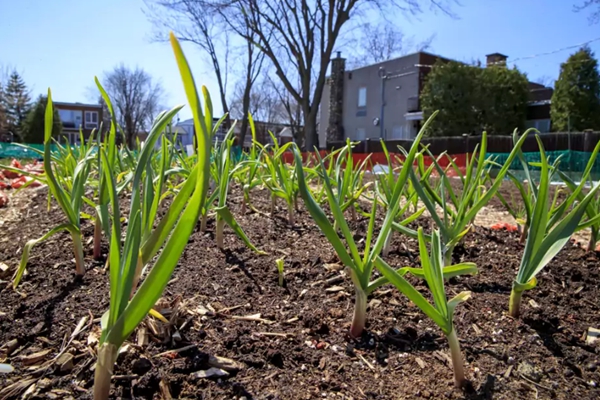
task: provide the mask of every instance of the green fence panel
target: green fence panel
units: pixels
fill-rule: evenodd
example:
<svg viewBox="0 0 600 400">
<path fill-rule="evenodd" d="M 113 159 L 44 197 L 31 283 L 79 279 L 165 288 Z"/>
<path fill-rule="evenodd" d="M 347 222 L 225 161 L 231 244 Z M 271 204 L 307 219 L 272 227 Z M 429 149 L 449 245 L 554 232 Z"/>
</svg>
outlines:
<svg viewBox="0 0 600 400">
<path fill-rule="evenodd" d="M 16 144 L 10 143 L 0 143 L 0 159 L 3 158 L 29 159 L 34 158 L 42 158 L 39 154 L 31 150 L 22 147 Z M 42 151 L 44 147 L 43 144 L 30 144 L 26 146 L 28 146 L 36 149 Z"/>
<path fill-rule="evenodd" d="M 588 152 L 574 151 L 565 150 L 563 151 L 547 151 L 546 154 L 550 163 L 553 163 L 558 157 L 562 157 L 558 168 L 562 171 L 571 172 L 581 172 L 586 168 L 592 153 Z M 524 154 L 525 160 L 529 163 L 541 161 L 540 152 L 526 152 Z M 495 161 L 500 164 L 504 164 L 506 161 L 509 155 L 508 153 L 488 153 L 485 155 L 494 157 Z M 510 167 L 511 170 L 523 170 L 521 163 L 518 159 L 514 159 Z M 600 157 L 596 159 L 591 172 L 600 173 Z M 535 170 L 540 168 L 530 166 L 530 169 Z"/>
</svg>

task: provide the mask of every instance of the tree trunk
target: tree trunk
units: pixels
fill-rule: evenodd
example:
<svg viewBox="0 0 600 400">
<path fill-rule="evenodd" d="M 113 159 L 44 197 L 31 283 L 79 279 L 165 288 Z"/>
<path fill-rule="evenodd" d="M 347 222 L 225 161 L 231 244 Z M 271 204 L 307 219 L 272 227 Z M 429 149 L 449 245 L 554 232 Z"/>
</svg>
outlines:
<svg viewBox="0 0 600 400">
<path fill-rule="evenodd" d="M 238 145 L 242 148 L 242 152 L 243 151 L 245 138 L 248 128 L 249 123 L 248 122 L 247 114 L 246 112 L 246 117 L 242 118 L 241 123 L 239 139 Z"/>
<path fill-rule="evenodd" d="M 315 146 L 318 148 L 319 144 L 317 126 L 317 113 L 310 109 L 310 107 L 303 107 L 304 121 L 305 122 L 304 129 L 304 151 L 313 151 Z"/>
<path fill-rule="evenodd" d="M 247 43 L 247 50 L 246 71 L 245 85 L 242 100 L 242 117 L 240 134 L 239 139 L 239 144 L 243 150 L 245 135 L 246 135 L 249 123 L 248 122 L 248 117 L 250 106 L 250 99 L 253 82 L 253 51 L 254 49 L 252 44 L 249 40 Z"/>
</svg>

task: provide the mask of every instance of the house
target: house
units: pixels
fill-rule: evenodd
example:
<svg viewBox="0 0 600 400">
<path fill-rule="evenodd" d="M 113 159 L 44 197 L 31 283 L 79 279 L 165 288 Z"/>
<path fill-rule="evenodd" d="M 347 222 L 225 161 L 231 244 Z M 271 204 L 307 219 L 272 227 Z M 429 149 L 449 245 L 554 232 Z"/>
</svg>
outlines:
<svg viewBox="0 0 600 400">
<path fill-rule="evenodd" d="M 379 63 L 351 70 L 345 70 L 345 60 L 338 51 L 337 57 L 331 60 L 331 73 L 322 96 L 319 124 L 319 146 L 324 149 L 328 141 L 377 139 L 410 139 L 415 137 L 419 130 L 423 119 L 423 113 L 420 107 L 419 96 L 424 87 L 426 77 L 437 60 L 450 61 L 449 59 L 425 52 L 419 52 Z M 542 132 L 548 132 L 550 128 L 550 101 L 553 89 L 530 81 L 530 102 L 527 112 L 527 127 L 536 127 Z M 506 65 L 507 56 L 499 53 L 486 55 L 486 66 L 497 65 Z"/>
<path fill-rule="evenodd" d="M 170 134 L 170 138 L 177 137 L 177 145 L 184 149 L 193 144 L 194 130 L 194 123 L 193 119 L 189 119 L 175 123 Z M 254 121 L 256 130 L 256 135 L 258 143 L 267 144 L 273 142 L 268 132 L 273 132 L 278 139 L 279 134 L 287 128 L 290 132 L 285 134 L 291 136 L 291 132 L 288 126 L 284 124 L 263 122 L 259 121 Z M 220 141 L 224 139 L 228 131 L 222 124 L 212 141 Z M 247 148 L 251 146 L 252 137 L 249 131 L 245 136 L 243 147 Z M 238 138 L 241 131 L 241 122 L 238 120 L 234 127 L 234 133 Z M 220 118 L 213 118 L 213 122 L 216 124 Z M 157 142 L 157 146 L 160 146 L 160 142 Z"/>
<path fill-rule="evenodd" d="M 80 140 L 80 128 L 83 134 L 86 140 L 94 129 L 98 130 L 103 117 L 103 109 L 101 104 L 93 104 L 58 102 L 53 102 L 54 108 L 57 109 L 63 126 L 63 139 L 71 144 L 77 144 Z"/>
</svg>

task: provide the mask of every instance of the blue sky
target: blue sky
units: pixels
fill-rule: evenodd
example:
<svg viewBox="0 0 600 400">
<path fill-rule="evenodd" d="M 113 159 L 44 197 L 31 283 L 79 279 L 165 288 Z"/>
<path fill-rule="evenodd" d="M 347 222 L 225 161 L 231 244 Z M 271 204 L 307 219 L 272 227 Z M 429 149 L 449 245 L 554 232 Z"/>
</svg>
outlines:
<svg viewBox="0 0 600 400">
<path fill-rule="evenodd" d="M 153 43 L 149 40 L 153 28 L 142 11 L 143 0 L 55 0 L 51 1 L 31 0 L 14 1 L 2 1 L 0 32 L 0 65 L 10 65 L 20 71 L 35 97 L 51 86 L 55 101 L 91 101 L 89 89 L 93 84 L 94 75 L 100 75 L 120 63 L 143 68 L 162 83 L 167 94 L 164 104 L 170 106 L 186 102 L 170 47 L 167 43 Z M 509 56 L 509 64 L 516 59 L 549 52 L 600 38 L 600 24 L 589 25 L 586 13 L 572 13 L 573 3 L 583 0 L 460 0 L 461 6 L 452 7 L 459 19 L 453 19 L 441 13 L 426 12 L 415 19 L 398 18 L 398 23 L 405 34 L 421 40 L 435 34 L 431 52 L 461 61 L 484 60 L 485 53 L 500 52 Z M 542 77 L 557 78 L 559 66 L 575 48 L 552 54 L 516 61 L 516 65 L 533 80 Z M 216 86 L 208 65 L 204 63 L 202 53 L 194 47 L 184 46 L 198 84 L 204 84 L 216 95 Z M 600 56 L 600 39 L 589 45 Z M 190 114 L 183 111 L 182 118 Z"/>
</svg>

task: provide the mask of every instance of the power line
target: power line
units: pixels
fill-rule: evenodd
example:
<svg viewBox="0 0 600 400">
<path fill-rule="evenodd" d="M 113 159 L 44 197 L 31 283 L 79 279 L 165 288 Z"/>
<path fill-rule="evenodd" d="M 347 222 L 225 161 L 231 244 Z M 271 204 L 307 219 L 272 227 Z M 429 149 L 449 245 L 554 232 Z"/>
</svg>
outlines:
<svg viewBox="0 0 600 400">
<path fill-rule="evenodd" d="M 512 60 L 511 63 L 515 63 L 517 61 L 525 60 L 553 54 L 558 53 L 563 51 L 582 47 L 591 43 L 598 41 L 600 41 L 600 37 L 593 39 L 580 44 L 568 46 L 551 51 L 528 56 L 520 57 L 517 58 Z"/>
</svg>

